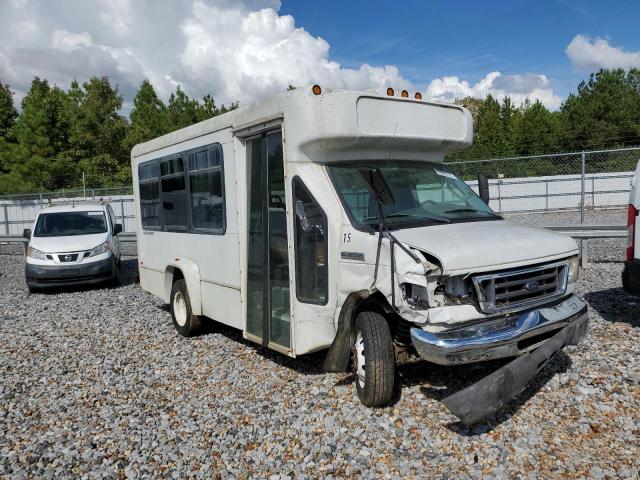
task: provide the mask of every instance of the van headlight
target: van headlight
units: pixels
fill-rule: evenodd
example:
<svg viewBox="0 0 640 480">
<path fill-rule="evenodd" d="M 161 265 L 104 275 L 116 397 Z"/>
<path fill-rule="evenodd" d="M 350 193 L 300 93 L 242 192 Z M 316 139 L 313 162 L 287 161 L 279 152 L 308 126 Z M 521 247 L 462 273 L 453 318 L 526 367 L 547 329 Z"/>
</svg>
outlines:
<svg viewBox="0 0 640 480">
<path fill-rule="evenodd" d="M 580 264 L 578 255 L 575 256 L 568 259 L 568 277 L 567 281 L 569 284 L 577 282 L 579 276 Z"/>
<path fill-rule="evenodd" d="M 109 241 L 105 241 L 105 242 L 98 246 L 92 249 L 89 256 L 91 257 L 105 253 L 110 251 L 110 245 Z"/>
<path fill-rule="evenodd" d="M 27 256 L 36 259 L 42 260 L 46 260 L 46 254 L 43 252 L 37 249 L 30 246 L 29 246 L 27 250 Z"/>
</svg>

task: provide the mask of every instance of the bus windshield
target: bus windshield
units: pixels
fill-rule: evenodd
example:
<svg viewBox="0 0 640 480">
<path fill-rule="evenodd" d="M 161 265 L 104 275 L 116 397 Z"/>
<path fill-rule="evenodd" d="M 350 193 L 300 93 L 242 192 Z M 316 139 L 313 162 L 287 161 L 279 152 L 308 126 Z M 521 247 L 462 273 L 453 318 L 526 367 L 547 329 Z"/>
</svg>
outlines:
<svg viewBox="0 0 640 480">
<path fill-rule="evenodd" d="M 44 213 L 39 216 L 36 225 L 34 233 L 34 237 L 47 237 L 68 236 L 97 234 L 107 232 L 107 226 L 104 213 L 100 211 L 84 211 L 80 212 L 66 212 Z"/>
<path fill-rule="evenodd" d="M 394 200 L 392 205 L 383 205 L 384 222 L 391 228 L 409 228 L 428 224 L 455 223 L 473 221 L 495 220 L 502 218 L 493 212 L 471 189 L 468 185 L 454 174 L 445 165 L 422 162 L 394 160 L 390 161 L 368 161 L 345 164 L 329 164 L 330 175 L 346 209 L 357 228 L 378 228 L 379 216 L 377 202 L 374 196 L 367 187 L 367 183 L 361 172 L 363 169 L 378 168 L 388 185 Z"/>
</svg>

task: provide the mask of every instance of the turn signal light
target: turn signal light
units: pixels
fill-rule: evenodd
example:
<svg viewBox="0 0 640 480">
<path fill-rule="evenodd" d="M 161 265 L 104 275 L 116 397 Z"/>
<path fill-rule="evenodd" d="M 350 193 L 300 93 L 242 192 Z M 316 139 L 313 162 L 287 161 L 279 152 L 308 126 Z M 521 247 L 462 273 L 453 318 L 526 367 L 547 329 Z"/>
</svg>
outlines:
<svg viewBox="0 0 640 480">
<path fill-rule="evenodd" d="M 422 96 L 420 92 L 416 92 L 414 97 L 416 98 L 414 99 L 421 100 L 422 98 Z"/>
<path fill-rule="evenodd" d="M 313 85 L 312 90 L 312 92 L 316 95 L 320 95 L 322 92 L 322 90 L 320 86 L 316 84 L 317 85 Z"/>
<path fill-rule="evenodd" d="M 626 260 L 633 260 L 635 256 L 634 245 L 635 247 L 636 229 L 636 220 L 639 213 L 633 204 L 628 205 L 627 225 L 628 241 L 626 251 Z"/>
<path fill-rule="evenodd" d="M 394 96 L 395 93 L 393 88 L 389 87 L 388 87 L 386 91 L 387 95 L 390 96 Z"/>
<path fill-rule="evenodd" d="M 406 98 L 410 97 L 409 96 L 409 94 L 407 90 L 402 90 L 401 93 L 401 97 Z"/>
</svg>

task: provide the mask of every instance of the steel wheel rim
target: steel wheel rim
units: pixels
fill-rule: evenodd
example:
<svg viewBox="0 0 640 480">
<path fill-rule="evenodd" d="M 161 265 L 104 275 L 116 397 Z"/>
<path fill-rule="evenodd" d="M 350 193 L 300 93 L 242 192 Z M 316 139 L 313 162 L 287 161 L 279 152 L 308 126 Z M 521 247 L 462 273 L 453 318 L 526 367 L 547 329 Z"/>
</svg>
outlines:
<svg viewBox="0 0 640 480">
<path fill-rule="evenodd" d="M 358 329 L 356 336 L 354 347 L 355 353 L 355 367 L 356 379 L 360 387 L 363 388 L 366 380 L 365 359 L 364 342 L 362 332 Z"/>
<path fill-rule="evenodd" d="M 181 291 L 177 291 L 174 297 L 174 314 L 176 322 L 180 327 L 185 326 L 187 319 L 187 314 L 186 301 L 184 296 Z"/>
</svg>

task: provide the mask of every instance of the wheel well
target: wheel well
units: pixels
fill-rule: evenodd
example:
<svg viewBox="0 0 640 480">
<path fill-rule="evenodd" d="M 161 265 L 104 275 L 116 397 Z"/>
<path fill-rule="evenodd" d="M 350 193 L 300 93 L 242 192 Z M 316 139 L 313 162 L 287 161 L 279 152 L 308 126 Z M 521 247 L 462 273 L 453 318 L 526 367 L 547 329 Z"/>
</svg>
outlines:
<svg viewBox="0 0 640 480">
<path fill-rule="evenodd" d="M 165 271 L 164 285 L 165 289 L 165 300 L 170 303 L 170 297 L 173 285 L 176 281 L 180 279 L 184 279 L 184 275 L 182 271 L 178 268 L 174 266 L 168 266 Z"/>
</svg>

